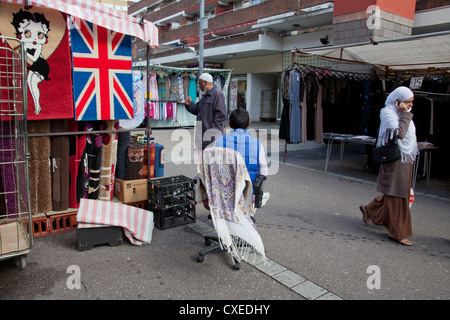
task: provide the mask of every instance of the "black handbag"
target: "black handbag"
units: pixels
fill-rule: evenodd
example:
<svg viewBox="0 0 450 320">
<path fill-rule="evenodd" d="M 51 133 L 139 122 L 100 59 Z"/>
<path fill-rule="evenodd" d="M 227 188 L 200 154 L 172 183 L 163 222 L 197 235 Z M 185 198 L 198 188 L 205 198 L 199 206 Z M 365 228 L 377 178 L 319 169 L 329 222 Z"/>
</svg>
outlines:
<svg viewBox="0 0 450 320">
<path fill-rule="evenodd" d="M 381 164 L 393 162 L 401 158 L 401 155 L 400 150 L 396 142 L 395 144 L 390 144 L 383 146 L 378 147 L 373 149 L 372 154 L 374 163 L 378 165 Z"/>
</svg>

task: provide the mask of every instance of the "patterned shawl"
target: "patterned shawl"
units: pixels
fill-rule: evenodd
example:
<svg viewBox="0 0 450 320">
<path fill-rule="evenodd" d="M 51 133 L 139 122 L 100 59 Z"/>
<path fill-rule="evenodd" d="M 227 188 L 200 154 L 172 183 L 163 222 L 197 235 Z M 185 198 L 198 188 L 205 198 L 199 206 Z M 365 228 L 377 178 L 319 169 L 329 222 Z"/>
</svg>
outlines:
<svg viewBox="0 0 450 320">
<path fill-rule="evenodd" d="M 208 202 L 213 223 L 218 236 L 221 247 L 226 249 L 238 262 L 242 259 L 247 259 L 249 254 L 252 249 L 265 260 L 265 252 L 263 243 L 257 230 L 251 219 L 250 214 L 252 198 L 252 184 L 244 161 L 242 157 L 239 153 L 232 149 L 217 147 L 205 148 L 202 157 L 202 161 L 198 166 L 199 179 L 198 188 L 198 193 L 203 199 L 208 198 Z"/>
</svg>

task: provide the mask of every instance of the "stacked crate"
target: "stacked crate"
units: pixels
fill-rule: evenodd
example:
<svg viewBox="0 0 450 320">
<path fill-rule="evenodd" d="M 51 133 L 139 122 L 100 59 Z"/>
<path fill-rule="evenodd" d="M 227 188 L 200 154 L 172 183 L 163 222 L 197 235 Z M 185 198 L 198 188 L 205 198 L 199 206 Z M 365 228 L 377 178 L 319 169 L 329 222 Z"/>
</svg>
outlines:
<svg viewBox="0 0 450 320">
<path fill-rule="evenodd" d="M 194 180 L 182 175 L 178 176 L 154 179 L 150 180 L 148 189 L 149 193 L 149 210 L 154 213 L 154 225 L 159 229 L 165 229 L 182 225 L 196 221 L 195 204 L 195 185 Z"/>
</svg>

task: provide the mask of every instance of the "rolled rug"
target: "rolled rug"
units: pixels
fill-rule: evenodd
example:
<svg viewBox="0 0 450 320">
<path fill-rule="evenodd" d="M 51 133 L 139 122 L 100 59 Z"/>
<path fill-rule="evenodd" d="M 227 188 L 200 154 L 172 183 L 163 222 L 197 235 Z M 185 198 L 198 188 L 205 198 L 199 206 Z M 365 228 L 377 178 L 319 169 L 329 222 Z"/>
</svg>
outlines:
<svg viewBox="0 0 450 320">
<path fill-rule="evenodd" d="M 117 156 L 117 160 L 115 173 L 115 177 L 122 180 L 127 180 L 127 160 L 128 146 L 130 145 L 131 133 L 128 131 L 124 132 L 120 132 L 119 135 L 118 139 Z"/>
<path fill-rule="evenodd" d="M 50 150 L 51 170 L 52 192 L 52 211 L 62 211 L 69 208 L 69 167 L 70 169 L 69 160 L 69 149 L 70 141 L 69 136 L 65 135 L 59 136 L 50 136 Z M 61 133 L 70 131 L 69 119 L 55 119 L 50 121 L 50 131 L 53 133 Z"/>
<path fill-rule="evenodd" d="M 111 201 L 113 197 L 115 174 L 115 167 L 117 159 L 118 133 L 104 133 L 102 139 L 101 159 L 100 180 L 100 186 L 98 199 L 105 201 Z M 119 120 L 108 120 L 103 122 L 103 126 L 101 130 L 119 130 Z"/>
<path fill-rule="evenodd" d="M 69 204 L 70 208 L 79 208 L 80 199 L 84 197 L 85 194 L 84 189 L 84 175 L 87 164 L 86 157 L 86 141 L 87 135 L 83 134 L 78 135 L 72 135 L 69 137 L 70 141 L 69 168 L 70 179 L 69 194 Z M 86 129 L 86 122 L 76 122 L 71 119 L 70 128 L 70 132 L 85 131 Z"/>
<path fill-rule="evenodd" d="M 87 199 L 98 199 L 100 182 L 101 158 L 102 139 L 102 135 L 97 133 L 92 134 L 88 135 L 87 140 L 87 150 L 86 148 L 87 156 L 88 170 L 86 170 L 87 179 L 86 184 L 88 186 L 87 193 Z M 98 123 L 94 123 L 88 122 L 88 131 L 91 130 L 97 131 L 99 128 Z"/>
<path fill-rule="evenodd" d="M 31 211 L 32 215 L 49 212 L 52 210 L 50 162 L 50 137 L 29 137 L 28 141 L 30 157 L 30 166 L 29 171 L 30 189 Z M 40 133 L 50 133 L 50 120 L 34 120 L 32 121 L 28 121 L 28 130 L 29 134 Z"/>
</svg>

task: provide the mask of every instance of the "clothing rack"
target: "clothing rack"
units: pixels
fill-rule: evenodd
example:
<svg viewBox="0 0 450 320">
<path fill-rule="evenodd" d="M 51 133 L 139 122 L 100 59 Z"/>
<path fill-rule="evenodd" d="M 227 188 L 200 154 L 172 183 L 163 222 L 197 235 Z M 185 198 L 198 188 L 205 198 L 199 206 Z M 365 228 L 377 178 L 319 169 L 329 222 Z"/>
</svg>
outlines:
<svg viewBox="0 0 450 320">
<path fill-rule="evenodd" d="M 330 69 L 331 68 L 319 67 L 296 63 L 294 62 L 292 66 L 287 69 L 292 70 L 294 69 L 301 73 L 305 73 L 312 72 L 316 74 L 316 75 L 327 76 L 333 77 L 339 79 L 348 79 L 353 80 L 370 81 L 375 77 L 379 77 L 378 75 L 370 73 L 352 72 L 343 71 Z"/>
<path fill-rule="evenodd" d="M 304 75 L 312 73 L 322 79 L 329 77 L 330 78 L 344 80 L 350 80 L 370 82 L 374 80 L 379 80 L 382 78 L 378 75 L 373 73 L 353 72 L 337 70 L 325 67 L 312 66 L 310 65 L 297 63 L 294 61 L 294 57 L 295 53 L 293 53 L 292 65 L 283 70 L 283 74 L 286 72 L 295 71 Z M 283 162 L 285 163 L 287 152 L 287 147 L 288 143 L 286 140 L 285 145 L 284 158 Z"/>
<path fill-rule="evenodd" d="M 177 119 L 165 118 L 167 119 L 155 119 L 150 116 L 149 121 L 151 123 L 151 127 L 172 127 L 172 128 L 193 126 L 195 122 L 196 117 L 188 112 L 184 107 L 184 104 L 177 100 L 168 99 L 147 99 L 147 106 L 151 103 L 176 103 L 177 113 Z M 150 73 L 157 73 L 163 72 L 168 75 L 173 74 L 180 76 L 186 73 L 191 74 L 196 74 L 198 78 L 199 68 L 184 68 L 156 65 L 148 65 L 148 77 Z M 215 75 L 221 75 L 225 81 L 221 90 L 226 98 L 227 97 L 232 71 L 231 69 L 216 69 L 204 68 L 203 71 Z M 134 69 L 143 72 L 147 71 L 147 66 L 135 66 Z M 147 86 L 147 91 L 150 92 L 149 86 Z M 147 83 L 149 83 L 149 79 L 146 79 Z M 183 106 L 179 105 L 183 104 Z"/>
<path fill-rule="evenodd" d="M 436 101 L 443 101 L 450 102 L 450 94 L 439 93 L 427 92 L 417 90 L 413 90 L 415 96 L 420 97 L 430 98 Z"/>
</svg>

